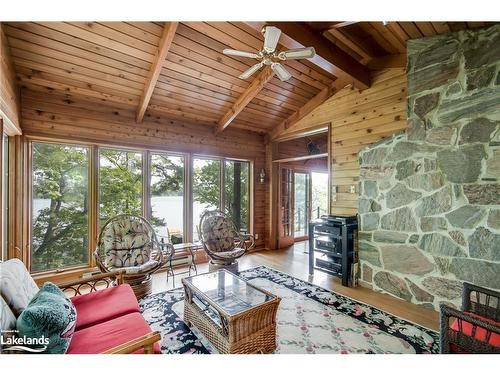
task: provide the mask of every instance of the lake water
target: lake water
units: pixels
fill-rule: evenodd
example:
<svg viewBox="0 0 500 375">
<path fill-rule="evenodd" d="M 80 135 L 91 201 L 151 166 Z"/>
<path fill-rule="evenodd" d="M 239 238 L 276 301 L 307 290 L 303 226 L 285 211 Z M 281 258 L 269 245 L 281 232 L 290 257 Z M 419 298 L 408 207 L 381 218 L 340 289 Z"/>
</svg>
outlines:
<svg viewBox="0 0 500 375">
<path fill-rule="evenodd" d="M 183 229 L 183 197 L 179 196 L 164 196 L 162 197 L 153 197 L 151 200 L 153 215 L 158 218 L 164 219 L 167 224 L 171 234 L 175 234 L 182 233 Z M 193 225 L 193 236 L 195 241 L 197 238 L 196 226 L 199 224 L 199 219 L 204 210 L 215 208 L 195 201 L 193 203 L 193 212 L 194 216 Z M 49 207 L 50 203 L 50 199 L 33 199 L 33 214 L 35 219 L 38 215 L 38 212 L 43 209 Z M 158 234 L 162 235 L 166 234 L 165 228 L 156 228 Z"/>
</svg>

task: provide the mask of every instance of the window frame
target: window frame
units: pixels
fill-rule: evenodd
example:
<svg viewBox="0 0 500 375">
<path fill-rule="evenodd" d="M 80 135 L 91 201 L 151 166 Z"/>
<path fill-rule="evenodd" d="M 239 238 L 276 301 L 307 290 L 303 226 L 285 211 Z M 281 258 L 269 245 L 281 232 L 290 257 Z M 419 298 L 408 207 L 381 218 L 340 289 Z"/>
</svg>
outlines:
<svg viewBox="0 0 500 375">
<path fill-rule="evenodd" d="M 38 275 L 55 274 L 67 271 L 86 269 L 91 267 L 95 267 L 95 262 L 92 255 L 93 239 L 93 217 L 95 213 L 93 209 L 94 203 L 92 200 L 92 182 L 93 178 L 92 167 L 93 152 L 94 148 L 89 144 L 75 142 L 29 139 L 28 150 L 28 168 L 29 172 L 28 181 L 28 211 L 29 215 L 28 220 L 28 243 L 27 249 L 29 262 L 28 269 L 32 275 Z M 88 218 L 87 223 L 88 229 L 87 264 L 82 264 L 65 267 L 61 269 L 57 269 L 38 271 L 32 271 L 32 254 L 33 232 L 33 146 L 36 143 L 41 143 L 80 147 L 85 147 L 88 151 L 88 156 L 87 179 L 88 184 L 87 188 L 88 210 Z"/>
<path fill-rule="evenodd" d="M 89 204 L 89 219 L 88 264 L 68 267 L 63 269 L 43 271 L 33 273 L 35 280 L 41 282 L 54 279 L 57 275 L 58 280 L 68 280 L 73 279 L 77 276 L 85 275 L 95 271 L 96 263 L 93 256 L 100 231 L 99 220 L 99 154 L 101 149 L 113 149 L 132 152 L 138 152 L 142 153 L 143 192 L 142 215 L 149 220 L 150 200 L 150 162 L 151 154 L 165 154 L 184 158 L 184 203 L 183 208 L 184 242 L 193 242 L 193 211 L 192 207 L 193 199 L 192 185 L 193 181 L 193 162 L 194 158 L 220 160 L 221 165 L 220 182 L 221 186 L 220 203 L 223 207 L 225 161 L 234 161 L 247 162 L 249 167 L 248 213 L 249 219 L 249 234 L 254 232 L 254 197 L 255 191 L 254 170 L 255 160 L 242 158 L 221 156 L 210 154 L 202 154 L 194 152 L 185 152 L 159 148 L 150 148 L 146 146 L 99 142 L 95 142 L 76 139 L 30 135 L 25 135 L 25 144 L 24 151 L 26 168 L 29 172 L 27 178 L 27 193 L 24 199 L 28 216 L 23 225 L 27 234 L 26 253 L 27 266 L 31 271 L 32 219 L 32 190 L 33 186 L 32 171 L 32 144 L 37 142 L 44 143 L 72 145 L 89 148 L 89 174 L 88 178 Z"/>
</svg>

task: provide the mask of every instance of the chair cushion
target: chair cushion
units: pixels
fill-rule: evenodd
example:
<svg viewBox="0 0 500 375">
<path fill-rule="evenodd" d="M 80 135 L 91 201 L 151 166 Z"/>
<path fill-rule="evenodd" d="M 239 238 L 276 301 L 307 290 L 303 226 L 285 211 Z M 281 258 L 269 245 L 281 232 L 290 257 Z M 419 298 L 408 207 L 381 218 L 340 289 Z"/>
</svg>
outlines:
<svg viewBox="0 0 500 375">
<path fill-rule="evenodd" d="M 69 345 L 75 330 L 77 315 L 76 309 L 69 298 L 54 284 L 47 282 L 34 297 L 20 315 L 17 320 L 16 326 L 19 336 L 35 339 L 47 338 L 48 342 L 44 353 L 59 354 L 64 354 Z"/>
<path fill-rule="evenodd" d="M 108 269 L 120 267 L 129 267 L 140 266 L 147 262 L 153 249 L 153 241 L 154 231 L 146 221 L 139 217 L 128 215 L 119 215 L 106 224 L 101 233 L 99 246 L 104 255 L 104 263 Z"/>
<path fill-rule="evenodd" d="M 136 312 L 130 314 L 124 315 L 108 321 L 75 332 L 74 336 L 67 353 L 72 354 L 94 354 L 101 353 L 112 348 L 137 338 L 153 331 L 140 313 Z M 154 344 L 154 353 L 160 353 L 160 346 L 158 342 Z M 143 353 L 143 348 L 135 352 L 137 355 Z"/>
<path fill-rule="evenodd" d="M 461 319 L 455 319 L 455 321 L 451 324 L 450 328 L 455 331 L 460 331 L 459 327 L 459 323 L 461 322 L 462 328 L 463 333 L 468 336 L 472 336 L 472 332 L 474 325 Z M 476 329 L 474 338 L 480 341 L 486 342 L 486 335 L 488 331 L 481 327 L 476 327 Z M 495 347 L 500 347 L 500 335 L 492 332 L 488 343 Z M 474 317 L 499 327 L 500 323 L 495 321 L 478 315 L 473 313 L 466 313 Z M 454 351 L 458 351 L 463 352 L 459 348 L 455 348 L 455 350 L 451 349 Z"/>
<path fill-rule="evenodd" d="M 137 266 L 123 267 L 113 267 L 109 270 L 113 272 L 122 270 L 127 274 L 138 274 L 147 273 L 147 272 L 152 270 L 158 266 L 159 262 L 155 260 L 150 260 L 145 263 L 141 265 Z"/>
<path fill-rule="evenodd" d="M 72 297 L 71 299 L 77 311 L 77 316 L 76 329 L 77 331 L 93 325 L 97 324 L 131 313 L 140 312 L 138 303 L 132 288 L 127 284 L 123 284 L 117 286 L 82 295 Z"/>
<path fill-rule="evenodd" d="M 202 218 L 201 229 L 203 242 L 210 251 L 218 255 L 222 252 L 231 252 L 235 246 L 235 235 L 237 234 L 231 222 L 225 217 L 219 214 L 213 214 L 213 215 Z"/>
<path fill-rule="evenodd" d="M 21 260 L 15 258 L 4 262 L 0 263 L 0 287 L 1 295 L 16 317 L 27 307 L 29 303 L 39 290 L 38 286 L 36 284 Z"/>
</svg>

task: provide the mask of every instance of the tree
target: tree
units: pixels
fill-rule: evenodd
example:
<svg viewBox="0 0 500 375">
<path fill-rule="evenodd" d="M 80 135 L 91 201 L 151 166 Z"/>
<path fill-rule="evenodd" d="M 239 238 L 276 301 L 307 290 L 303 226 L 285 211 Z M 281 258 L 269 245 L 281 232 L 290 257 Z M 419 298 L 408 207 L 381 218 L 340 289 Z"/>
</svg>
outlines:
<svg viewBox="0 0 500 375">
<path fill-rule="evenodd" d="M 101 226 L 108 219 L 117 215 L 125 213 L 142 216 L 142 153 L 108 149 L 104 149 L 100 151 L 100 161 L 99 182 L 100 212 Z"/>
<path fill-rule="evenodd" d="M 88 185 L 87 181 L 88 171 L 88 149 L 82 147 L 37 143 L 33 147 L 33 198 L 39 202 L 49 202 L 47 207 L 38 210 L 38 215 L 34 218 L 32 252 L 33 258 L 32 267 L 33 271 L 59 268 L 71 265 L 86 263 L 88 256 L 87 250 L 88 242 Z"/>
</svg>

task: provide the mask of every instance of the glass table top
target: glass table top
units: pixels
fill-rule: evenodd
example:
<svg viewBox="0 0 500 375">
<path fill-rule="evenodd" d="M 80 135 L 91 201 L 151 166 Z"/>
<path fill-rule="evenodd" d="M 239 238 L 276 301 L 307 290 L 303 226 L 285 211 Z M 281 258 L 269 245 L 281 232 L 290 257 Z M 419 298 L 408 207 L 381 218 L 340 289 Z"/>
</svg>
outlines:
<svg viewBox="0 0 500 375">
<path fill-rule="evenodd" d="M 227 314 L 232 316 L 270 300 L 275 297 L 257 289 L 247 282 L 240 278 L 225 270 L 222 269 L 215 272 L 188 277 L 182 280 L 191 288 L 196 296 L 201 299 L 207 299 L 214 303 Z"/>
</svg>

